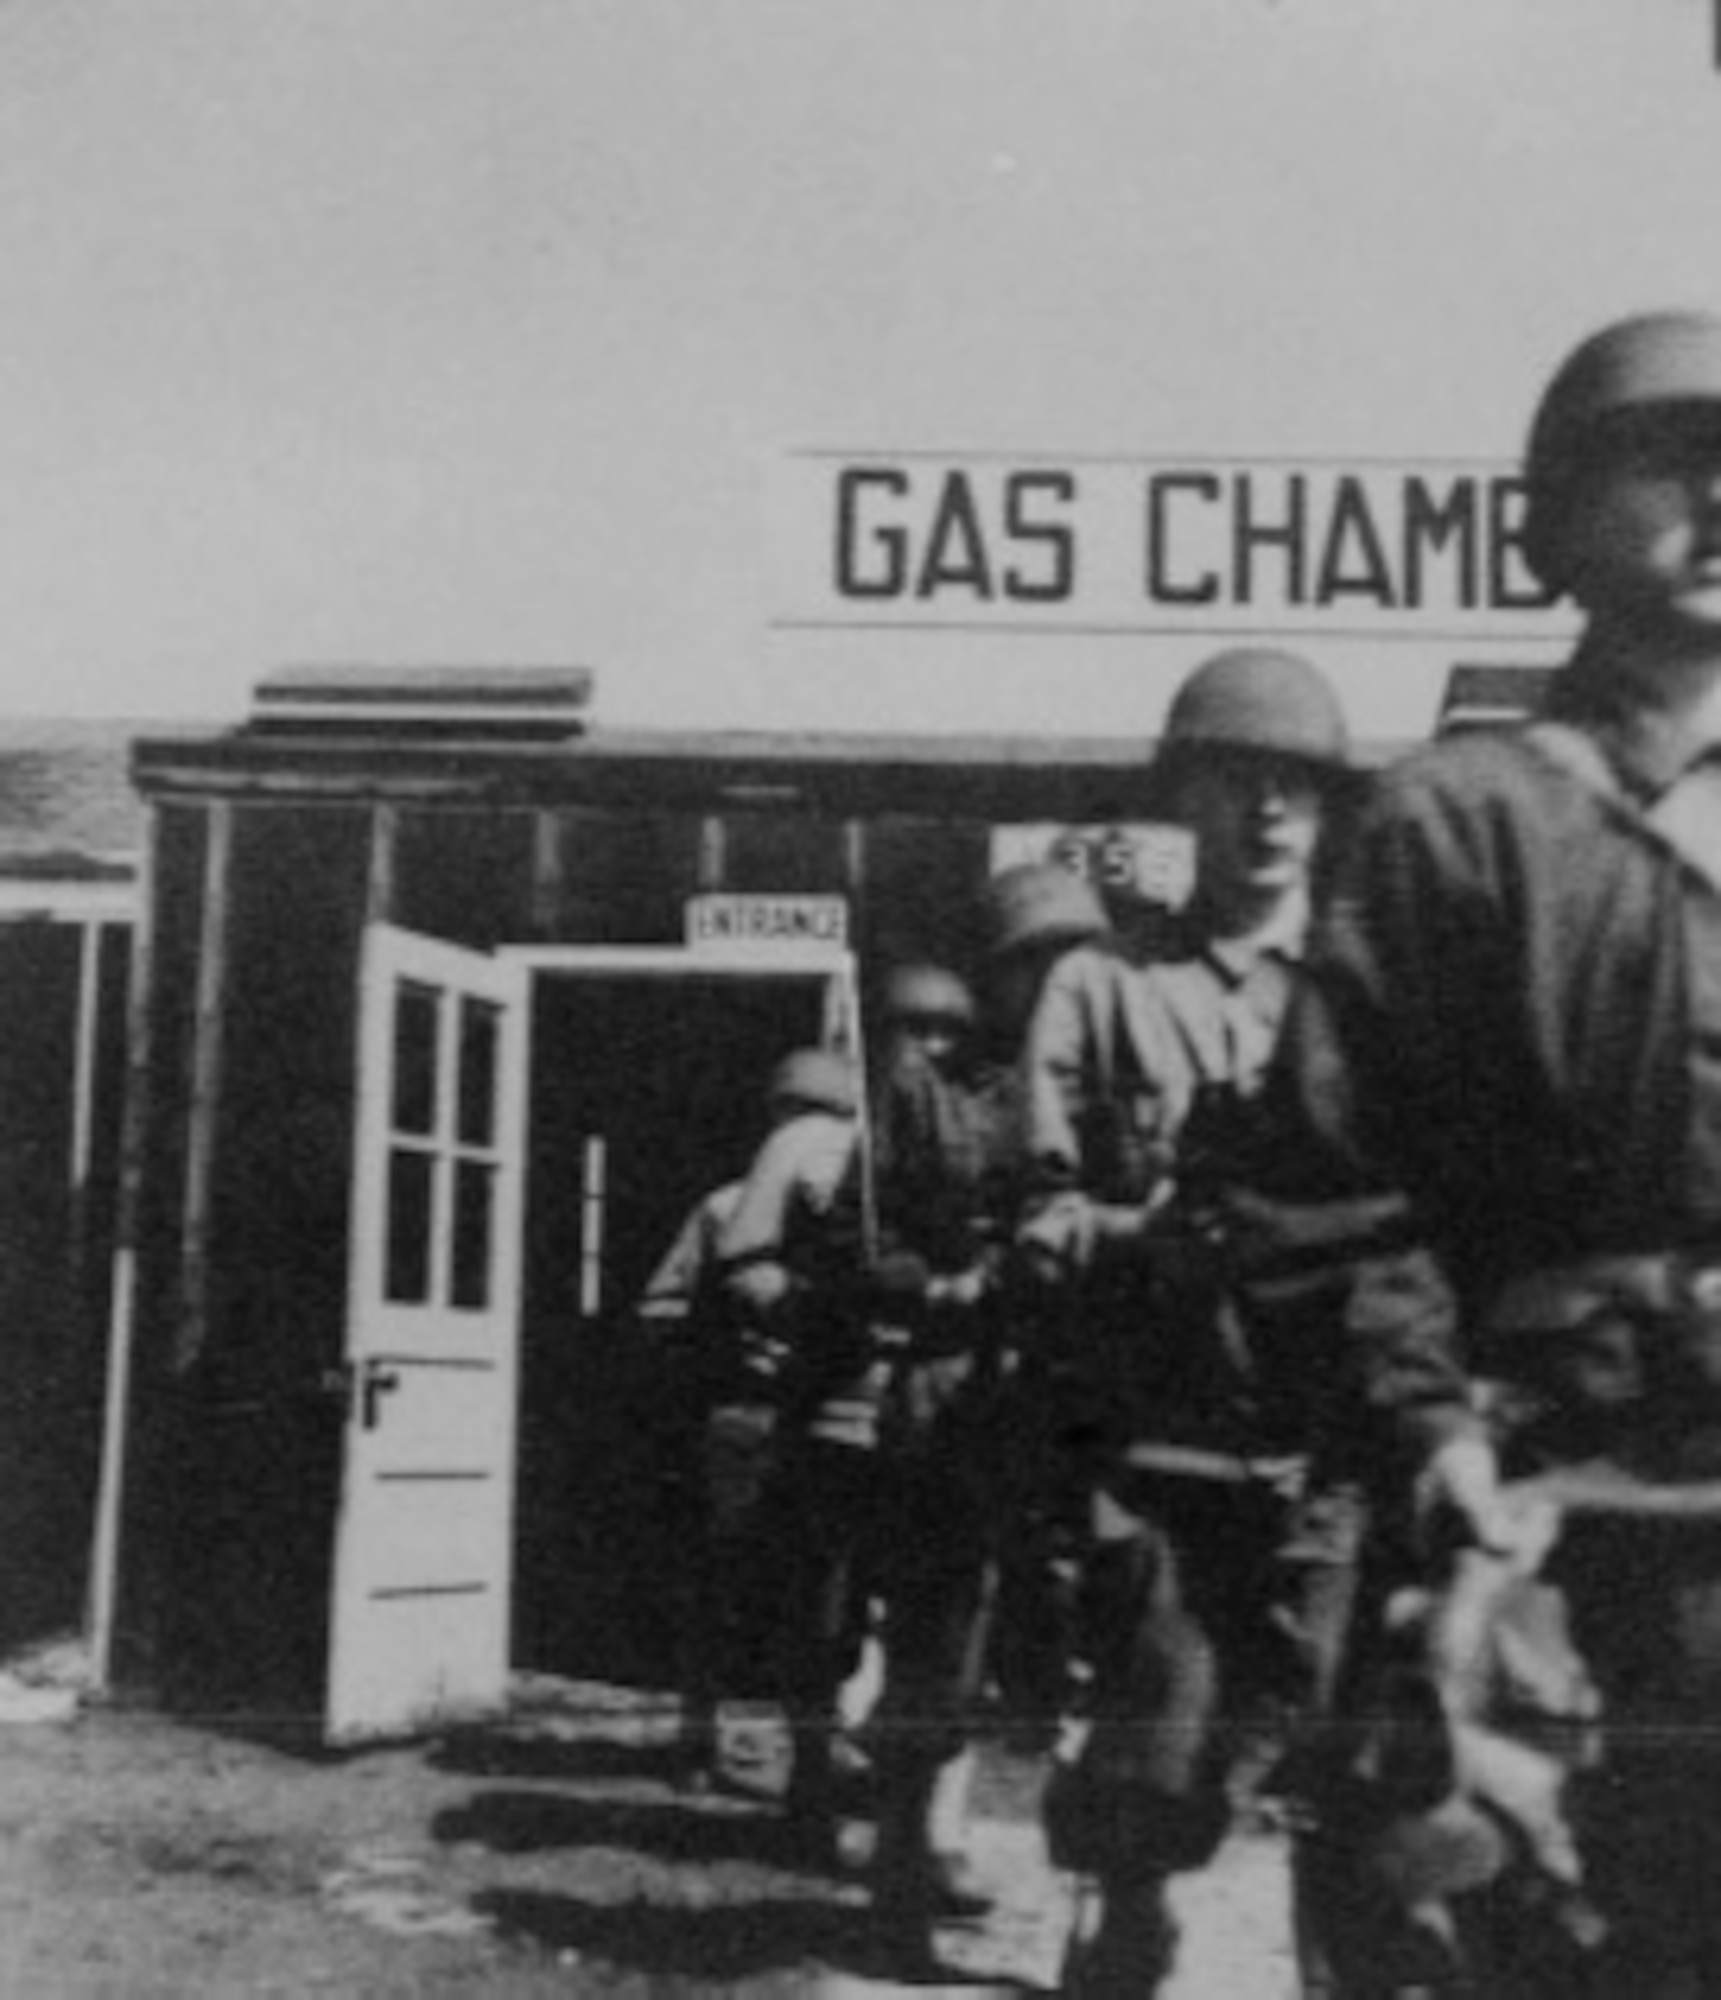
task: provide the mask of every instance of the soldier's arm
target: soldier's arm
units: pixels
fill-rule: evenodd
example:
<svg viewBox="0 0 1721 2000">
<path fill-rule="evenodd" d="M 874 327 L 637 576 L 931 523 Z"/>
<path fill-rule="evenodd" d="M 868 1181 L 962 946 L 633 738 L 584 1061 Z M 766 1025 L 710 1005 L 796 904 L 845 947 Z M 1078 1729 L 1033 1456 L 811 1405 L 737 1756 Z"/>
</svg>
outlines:
<svg viewBox="0 0 1721 2000">
<path fill-rule="evenodd" d="M 641 1290 L 635 1316 L 655 1332 L 679 1330 L 691 1317 L 702 1288 L 711 1278 L 717 1236 L 733 1195 L 729 1183 L 703 1196 L 686 1215 L 674 1239 Z"/>
<path fill-rule="evenodd" d="M 715 1251 L 721 1287 L 732 1304 L 765 1320 L 775 1314 L 795 1288 L 788 1256 L 789 1223 L 794 1204 L 805 1196 L 809 1165 L 809 1119 L 792 1119 L 771 1133 L 754 1156 L 730 1215 L 717 1232 Z"/>
<path fill-rule="evenodd" d="M 1112 1108 L 1100 1102 L 1108 1082 L 1100 1041 L 1106 1029 L 1102 1013 L 1105 974 L 1097 954 L 1076 952 L 1061 962 L 1049 977 L 1028 1030 L 1023 1050 L 1023 1140 L 1026 1163 L 1026 1195 L 1017 1246 L 1028 1267 L 1046 1281 L 1066 1281 L 1090 1271 L 1140 1258 L 1149 1242 L 1153 1220 L 1172 1190 L 1168 1172 L 1138 1191 L 1112 1188 L 1109 1163 L 1096 1157 L 1099 1122 Z"/>
<path fill-rule="evenodd" d="M 1470 1465 L 1480 1440 L 1456 1294 L 1419 1186 L 1417 1150 L 1430 1083 L 1420 1071 L 1438 1037 L 1421 1018 L 1423 996 L 1440 991 L 1426 916 L 1431 881 L 1452 858 L 1432 853 L 1414 819 L 1391 821 L 1359 845 L 1345 899 L 1324 926 L 1290 1012 L 1265 1101 L 1252 1193 L 1267 1197 L 1271 1234 L 1334 1269 L 1348 1380 L 1367 1423 L 1415 1466 Z"/>
<path fill-rule="evenodd" d="M 792 1238 L 796 1214 L 825 1215 L 853 1153 L 856 1129 L 851 1121 L 810 1113 L 778 1127 L 758 1150 L 715 1241 L 718 1292 L 736 1339 L 740 1369 L 761 1396 L 774 1398 L 789 1378 L 804 1328 L 801 1311 L 809 1286 L 795 1265 Z"/>
</svg>

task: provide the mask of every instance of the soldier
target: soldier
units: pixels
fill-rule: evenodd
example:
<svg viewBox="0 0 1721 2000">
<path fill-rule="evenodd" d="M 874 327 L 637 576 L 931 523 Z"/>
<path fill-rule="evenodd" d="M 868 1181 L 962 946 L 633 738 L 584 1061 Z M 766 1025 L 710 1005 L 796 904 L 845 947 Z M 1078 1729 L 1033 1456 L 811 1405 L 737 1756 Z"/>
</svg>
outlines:
<svg viewBox="0 0 1721 2000">
<path fill-rule="evenodd" d="M 882 1610 L 883 1688 L 871 1731 L 878 1813 L 873 1868 L 874 1907 L 886 1940 L 907 1961 L 927 1958 L 935 1917 L 983 1908 L 931 1846 L 931 1803 L 939 1770 L 962 1746 L 985 1545 L 984 1505 L 973 1427 L 980 1373 L 987 1365 L 992 1245 L 985 1230 L 981 1193 L 994 1143 L 971 1063 L 976 1011 L 968 986 L 945 966 L 919 962 L 894 968 L 882 989 L 876 1113 L 880 1254 L 875 1273 L 876 1331 L 893 1350 L 878 1529 L 868 1577 Z"/>
<path fill-rule="evenodd" d="M 901 1338 L 887 1429 L 876 1585 L 883 1606 L 884 1684 L 875 1730 L 879 1822 L 874 1867 L 875 1908 L 893 1944 L 910 1961 L 928 1958 L 935 1919 L 984 1907 L 956 1851 L 934 1841 L 934 1803 L 941 1775 L 951 1779 L 972 1731 L 986 1663 L 988 1583 L 1000 1500 L 994 1431 L 1007 1355 L 1003 1265 L 1020 1183 L 1019 1105 L 1013 1065 L 975 1058 L 975 1009 L 966 987 L 943 967 L 900 967 L 886 984 L 878 1120 L 881 1313 Z M 1091 890 L 1062 869 L 1013 870 L 989 887 L 987 985 L 997 1013 L 993 1032 L 1015 1046 L 1033 988 L 1057 952 L 1104 930 L 1105 916 Z"/>
<path fill-rule="evenodd" d="M 636 1315 L 657 1348 L 669 1388 L 676 1528 L 684 1538 L 678 1679 L 683 1692 L 682 1749 L 689 1786 L 703 1790 L 718 1774 L 717 1709 L 723 1693 L 745 1690 L 758 1673 L 745 1664 L 757 1653 L 761 1594 L 760 1502 L 774 1459 L 785 1350 L 775 1331 L 786 1317 L 781 1303 L 761 1308 L 757 1282 L 736 1274 L 726 1287 L 722 1245 L 748 1184 L 745 1174 L 712 1189 L 696 1203 L 641 1293 Z M 792 1143 L 798 1156 L 835 1119 L 839 1136 L 852 1126 L 856 1087 L 847 1061 L 820 1047 L 793 1050 L 774 1066 L 765 1093 L 771 1132 L 811 1117 Z M 736 1290 L 750 1293 L 749 1309 L 736 1311 Z"/>
<path fill-rule="evenodd" d="M 990 1665 L 1009 1725 L 1042 1748 L 1050 1741 L 1066 1695 L 1071 1646 L 1073 1556 L 1084 1512 L 1064 1445 L 1066 1420 L 1079 1416 L 1080 1401 L 1036 1327 L 1033 1301 L 1007 1267 L 1001 1296 L 1003 1377 L 988 1426 L 993 1609 L 986 1637 Z M 987 1210 L 1005 1231 L 1012 1227 L 1027 1185 L 1023 1043 L 1046 979 L 1065 953 L 1108 937 L 1113 919 L 1087 869 L 1061 861 L 1015 865 L 989 879 L 984 906 L 983 1018 L 990 1056 L 984 1085 L 999 1138 L 996 1187 Z"/>
<path fill-rule="evenodd" d="M 1301 1120 L 1279 1187 L 1312 1198 L 1357 1188 L 1395 1190 L 1405 1202 L 1405 1243 L 1355 1260 L 1345 1319 L 1366 1408 L 1379 1420 L 1378 1486 L 1451 1574 L 1420 1606 L 1426 1686 L 1414 1784 L 1371 1804 L 1359 1765 L 1317 1851 L 1340 1968 L 1357 1989 L 1680 1994 L 1721 1993 L 1721 1536 L 1714 1510 L 1721 1459 L 1721 317 L 1674 312 L 1623 321 L 1584 342 L 1551 378 L 1528 436 L 1526 554 L 1550 593 L 1572 598 L 1585 624 L 1539 720 L 1438 742 L 1386 776 L 1361 828 L 1342 900 L 1287 1032 L 1285 1074 Z M 1542 1756 L 1519 1729 L 1526 1707 L 1581 1721 L 1598 1692 L 1603 1708 L 1600 1768 Z M 1525 1503 L 1519 1473 L 1568 1512 L 1535 1601 L 1524 1590 L 1551 1531 L 1547 1505 Z M 1524 1618 L 1508 1628 L 1498 1607 L 1535 1610 L 1543 1670 L 1524 1674 Z M 1564 1646 L 1562 1612 L 1594 1691 Z"/>
<path fill-rule="evenodd" d="M 866 1255 L 859 1083 L 852 1061 L 831 1050 L 798 1053 L 800 1114 L 774 1129 L 754 1159 L 716 1243 L 721 1298 L 739 1331 L 739 1376 L 732 1409 L 769 1426 L 771 1460 L 750 1543 L 758 1569 L 747 1586 L 761 1606 L 759 1627 L 791 1729 L 792 1761 L 785 1803 L 811 1857 L 835 1860 L 837 1835 L 833 1753 L 839 1691 L 854 1662 L 853 1571 L 876 1503 L 878 1419 L 886 1373 L 872 1340 L 863 1289 Z"/>
<path fill-rule="evenodd" d="M 1244 1142 L 1297 970 L 1328 807 L 1349 783 L 1348 731 L 1332 688 L 1314 668 L 1288 653 L 1248 648 L 1215 656 L 1189 676 L 1172 703 L 1154 776 L 1166 812 L 1195 835 L 1195 887 L 1173 958 L 1142 966 L 1101 945 L 1074 950 L 1052 969 L 1029 1030 L 1025 1055 L 1028 1147 L 1034 1186 L 1020 1247 L 1061 1315 L 1064 1363 L 1088 1388 L 1086 1431 L 1073 1437 L 1089 1502 L 1081 1619 L 1090 1685 L 1083 1699 L 1079 1755 L 1062 1767 L 1047 1805 L 1052 1855 L 1098 1884 L 1101 1920 L 1071 1967 L 1081 1992 L 1150 1992 L 1170 1968 L 1175 1944 L 1163 1892 L 1168 1875 L 1207 1863 L 1227 1829 L 1227 1769 L 1238 1723 L 1258 1705 L 1294 1696 L 1296 1661 L 1273 1609 L 1313 1380 L 1303 1356 L 1266 1344 L 1231 1283 L 1213 1219 Z"/>
</svg>

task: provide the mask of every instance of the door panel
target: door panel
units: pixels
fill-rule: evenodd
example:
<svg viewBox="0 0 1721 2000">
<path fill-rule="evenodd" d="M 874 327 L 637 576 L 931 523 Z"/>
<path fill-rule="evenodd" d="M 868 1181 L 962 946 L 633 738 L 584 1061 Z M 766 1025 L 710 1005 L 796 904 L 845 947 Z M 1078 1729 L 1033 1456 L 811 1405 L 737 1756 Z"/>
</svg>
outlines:
<svg viewBox="0 0 1721 2000">
<path fill-rule="evenodd" d="M 507 1697 L 519 1324 L 525 1053 L 524 975 L 515 966 L 380 924 L 367 932 L 361 972 L 359 1091 L 346 1361 L 347 1409 L 335 1568 L 326 1736 L 333 1742 L 402 1734 L 501 1709 Z"/>
</svg>

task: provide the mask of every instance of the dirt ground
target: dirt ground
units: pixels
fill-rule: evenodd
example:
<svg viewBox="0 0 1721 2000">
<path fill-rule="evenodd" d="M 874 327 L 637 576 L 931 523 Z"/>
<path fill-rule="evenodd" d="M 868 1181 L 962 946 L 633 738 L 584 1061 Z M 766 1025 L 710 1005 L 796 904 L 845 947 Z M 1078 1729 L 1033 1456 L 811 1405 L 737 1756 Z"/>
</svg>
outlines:
<svg viewBox="0 0 1721 2000">
<path fill-rule="evenodd" d="M 822 1871 L 793 1849 L 770 1796 L 781 1777 L 781 1742 L 768 1716 L 732 1716 L 725 1728 L 731 1785 L 695 1796 L 677 1784 L 670 1755 L 673 1709 L 653 1696 L 572 1682 L 521 1682 L 510 1718 L 481 1730 L 338 1758 L 219 1726 L 89 1705 L 60 1685 L 0 1680 L 0 1995 L 41 2000 L 203 2000 L 203 1996 L 594 1994 L 636 1996 L 863 1994 L 903 1990 L 869 1934 L 864 1880 L 867 1822 L 846 1825 L 844 1866 Z M 984 1921 L 942 1929 L 937 1946 L 948 1976 L 916 1982 L 918 1990 L 1052 1992 L 1075 1907 L 1071 1883 L 1048 1870 L 1033 1819 L 1042 1763 L 993 1745 L 984 1750 L 967 1820 L 970 1860 L 997 1902 Z M 1296 1991 L 1286 1940 L 1282 1853 L 1267 1833 L 1234 1839 L 1216 1872 L 1181 1893 L 1189 1937 L 1177 2000 L 1287 2000 Z"/>
</svg>

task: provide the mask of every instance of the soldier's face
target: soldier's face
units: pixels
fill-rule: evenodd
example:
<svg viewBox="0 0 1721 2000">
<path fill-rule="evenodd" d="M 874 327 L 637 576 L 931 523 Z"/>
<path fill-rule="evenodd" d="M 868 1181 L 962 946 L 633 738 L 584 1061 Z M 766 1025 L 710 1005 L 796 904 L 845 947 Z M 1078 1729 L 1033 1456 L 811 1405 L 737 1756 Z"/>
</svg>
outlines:
<svg viewBox="0 0 1721 2000">
<path fill-rule="evenodd" d="M 1669 637 L 1694 636 L 1721 642 L 1721 411 L 1706 406 L 1648 410 L 1605 431 L 1572 497 L 1567 528 L 1574 596 L 1590 611 L 1616 616 Z"/>
<path fill-rule="evenodd" d="M 963 1050 L 965 1035 L 961 1024 L 947 1017 L 932 1015 L 900 1016 L 894 1026 L 898 1049 L 910 1052 L 944 1075 L 954 1069 Z"/>
<path fill-rule="evenodd" d="M 1307 883 L 1322 827 L 1322 796 L 1318 782 L 1308 768 L 1296 761 L 1256 753 L 1203 757 L 1185 774 L 1180 797 L 1181 814 L 1196 839 L 1198 876 L 1204 896 L 1219 903 L 1267 900 L 1301 890 Z"/>
</svg>

